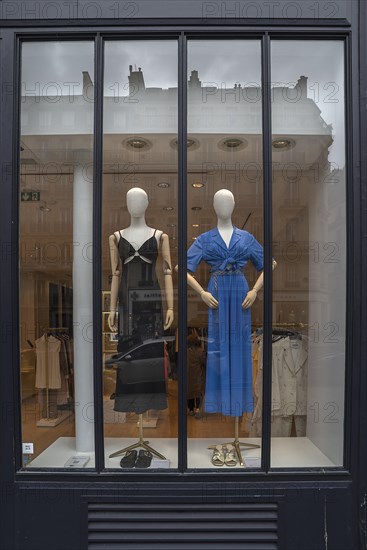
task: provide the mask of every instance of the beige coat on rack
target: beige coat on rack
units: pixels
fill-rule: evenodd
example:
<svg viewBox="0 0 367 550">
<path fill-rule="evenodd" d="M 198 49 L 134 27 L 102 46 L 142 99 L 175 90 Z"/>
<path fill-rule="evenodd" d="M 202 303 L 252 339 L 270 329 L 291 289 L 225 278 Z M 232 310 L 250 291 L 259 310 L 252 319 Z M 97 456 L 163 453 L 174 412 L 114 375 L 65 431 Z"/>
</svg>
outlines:
<svg viewBox="0 0 367 550">
<path fill-rule="evenodd" d="M 43 334 L 35 343 L 36 347 L 36 379 L 35 384 L 36 388 L 42 389 L 46 388 L 51 389 L 61 389 L 60 360 L 61 341 L 51 335 L 48 338 L 47 334 Z"/>
</svg>

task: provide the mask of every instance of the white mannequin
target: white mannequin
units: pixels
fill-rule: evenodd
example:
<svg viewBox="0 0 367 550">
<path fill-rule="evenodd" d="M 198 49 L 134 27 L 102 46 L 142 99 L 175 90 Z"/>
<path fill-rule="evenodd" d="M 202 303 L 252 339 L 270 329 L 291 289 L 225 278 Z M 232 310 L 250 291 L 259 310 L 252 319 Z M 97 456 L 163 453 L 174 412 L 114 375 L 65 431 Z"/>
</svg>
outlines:
<svg viewBox="0 0 367 550">
<path fill-rule="evenodd" d="M 129 190 L 126 195 L 127 207 L 131 217 L 130 226 L 120 231 L 121 235 L 137 250 L 153 235 L 155 230 L 147 225 L 145 219 L 145 213 L 149 203 L 147 194 L 143 189 L 136 187 Z M 116 315 L 119 290 L 123 267 L 118 250 L 119 231 L 116 231 L 109 239 L 112 274 L 111 292 L 110 313 L 108 319 L 108 324 L 112 332 L 117 332 Z M 173 304 L 173 289 L 169 240 L 168 235 L 157 229 L 156 234 L 158 249 L 161 253 L 163 258 L 165 291 L 167 306 L 164 328 L 166 330 L 171 326 L 174 319 Z M 125 264 L 133 259 L 133 257 L 126 259 Z"/>
<path fill-rule="evenodd" d="M 231 217 L 234 209 L 235 203 L 233 193 L 226 189 L 222 189 L 215 193 L 213 200 L 213 206 L 217 216 L 217 227 L 220 234 L 227 247 L 229 246 L 233 232 L 233 226 Z M 205 304 L 212 309 L 218 309 L 218 302 L 210 292 L 204 290 L 195 278 L 189 273 L 187 275 L 187 280 L 190 287 L 198 293 Z M 242 304 L 242 308 L 246 309 L 252 306 L 257 296 L 258 291 L 263 287 L 263 273 L 261 273 L 256 282 L 253 289 L 249 290 Z M 273 270 L 277 266 L 276 262 L 273 259 Z"/>
</svg>

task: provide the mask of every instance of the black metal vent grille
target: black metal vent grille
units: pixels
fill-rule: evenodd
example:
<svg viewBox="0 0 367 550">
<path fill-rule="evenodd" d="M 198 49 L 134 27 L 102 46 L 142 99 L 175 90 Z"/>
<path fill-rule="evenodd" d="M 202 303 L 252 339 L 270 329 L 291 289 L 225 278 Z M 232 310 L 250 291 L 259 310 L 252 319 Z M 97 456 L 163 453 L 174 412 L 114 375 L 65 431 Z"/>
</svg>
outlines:
<svg viewBox="0 0 367 550">
<path fill-rule="evenodd" d="M 216 504 L 199 505 L 194 503 L 178 504 L 138 504 L 88 503 L 88 550 L 230 550 L 278 550 L 278 508 L 276 503 Z"/>
</svg>

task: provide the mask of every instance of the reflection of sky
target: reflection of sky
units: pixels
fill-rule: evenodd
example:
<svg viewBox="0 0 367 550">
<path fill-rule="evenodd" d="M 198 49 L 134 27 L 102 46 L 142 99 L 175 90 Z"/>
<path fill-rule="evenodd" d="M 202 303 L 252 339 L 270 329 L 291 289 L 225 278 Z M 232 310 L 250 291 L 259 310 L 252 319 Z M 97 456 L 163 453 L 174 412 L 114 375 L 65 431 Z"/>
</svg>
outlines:
<svg viewBox="0 0 367 550">
<path fill-rule="evenodd" d="M 301 74 L 308 77 L 308 97 L 315 101 L 325 122 L 333 125 L 334 142 L 329 158 L 341 168 L 344 164 L 344 122 L 343 89 L 344 71 L 342 41 L 274 41 L 272 45 L 272 85 L 294 86 Z M 48 42 L 46 48 L 45 43 L 28 43 L 23 46 L 22 80 L 28 93 L 54 95 L 57 88 L 61 94 L 68 94 L 72 88 L 75 94 L 80 94 L 82 87 L 82 71 L 88 71 L 94 82 L 93 42 Z M 177 41 L 132 41 L 106 42 L 105 49 L 105 95 L 126 95 L 128 87 L 129 64 L 142 68 L 146 86 L 162 88 L 177 87 L 177 72 L 178 48 Z M 261 79 L 261 69 L 260 42 L 254 40 L 190 41 L 188 48 L 188 75 L 195 68 L 203 85 L 215 85 L 232 88 L 235 82 L 240 82 L 242 86 L 258 84 Z"/>
<path fill-rule="evenodd" d="M 271 79 L 275 86 L 277 81 L 282 85 L 296 82 L 301 75 L 308 76 L 308 98 L 313 100 L 321 111 L 321 115 L 327 124 L 332 124 L 334 141 L 330 149 L 329 160 L 336 164 L 339 169 L 344 167 L 345 159 L 344 92 L 344 82 L 343 41 L 274 41 L 272 45 L 272 70 Z"/>
<path fill-rule="evenodd" d="M 34 95 L 38 95 L 37 92 L 40 88 L 42 95 L 54 95 L 57 88 L 62 94 L 69 94 L 70 89 L 74 90 L 74 94 L 81 94 L 82 90 L 82 71 L 88 71 L 93 81 L 94 71 L 94 42 L 43 42 L 41 43 L 31 43 L 23 44 L 22 53 L 22 91 L 26 90 L 29 95 L 36 91 Z"/>
</svg>

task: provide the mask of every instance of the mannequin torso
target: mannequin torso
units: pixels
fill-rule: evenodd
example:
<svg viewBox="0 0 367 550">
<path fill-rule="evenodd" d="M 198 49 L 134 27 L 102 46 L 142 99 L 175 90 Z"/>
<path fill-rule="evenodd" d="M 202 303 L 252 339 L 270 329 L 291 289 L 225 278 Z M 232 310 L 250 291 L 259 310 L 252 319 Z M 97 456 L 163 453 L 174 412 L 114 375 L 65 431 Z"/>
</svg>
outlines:
<svg viewBox="0 0 367 550">
<path fill-rule="evenodd" d="M 146 192 L 140 188 L 131 188 L 127 194 L 127 208 L 130 215 L 130 225 L 124 229 L 113 233 L 109 238 L 112 274 L 110 311 L 108 322 L 110 328 L 114 333 L 118 330 L 116 319 L 117 304 L 119 299 L 121 304 L 122 291 L 121 282 L 126 287 L 126 283 L 121 281 L 127 277 L 126 269 L 130 273 L 133 265 L 138 261 L 142 261 L 145 265 L 152 264 L 153 276 L 149 274 L 149 281 L 156 280 L 155 269 L 155 263 L 158 251 L 162 255 L 164 267 L 164 281 L 167 305 L 167 309 L 164 328 L 169 328 L 173 321 L 173 289 L 171 271 L 171 264 L 168 235 L 147 225 L 145 219 L 145 213 L 148 206 L 148 198 Z M 153 244 L 156 239 L 156 246 Z"/>
<path fill-rule="evenodd" d="M 157 245 L 159 248 L 160 241 L 164 231 L 153 229 L 145 224 L 135 228 L 131 225 L 124 229 L 115 232 L 114 235 L 116 239 L 117 245 L 121 237 L 122 237 L 137 251 L 150 239 L 154 236 L 157 241 Z"/>
</svg>

